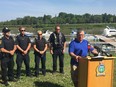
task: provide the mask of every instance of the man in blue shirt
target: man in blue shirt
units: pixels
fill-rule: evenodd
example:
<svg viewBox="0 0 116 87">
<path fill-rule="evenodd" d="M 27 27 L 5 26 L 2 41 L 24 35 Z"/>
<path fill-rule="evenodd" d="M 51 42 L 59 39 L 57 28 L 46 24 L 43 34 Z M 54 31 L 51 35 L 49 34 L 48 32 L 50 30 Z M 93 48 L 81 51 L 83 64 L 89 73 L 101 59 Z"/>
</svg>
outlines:
<svg viewBox="0 0 116 87">
<path fill-rule="evenodd" d="M 88 53 L 88 51 L 89 50 L 90 51 L 95 54 L 99 54 L 98 53 L 93 47 L 91 47 L 88 49 L 88 43 L 88 41 L 83 39 L 84 37 L 84 30 L 80 30 L 82 29 L 78 30 L 77 34 L 77 38 L 76 36 L 75 40 L 72 41 L 69 45 L 69 53 L 71 57 L 71 77 L 75 87 L 78 87 L 78 73 L 77 75 L 78 71 L 78 68 L 77 70 L 78 64 L 78 59 L 81 58 L 86 57 Z"/>
</svg>

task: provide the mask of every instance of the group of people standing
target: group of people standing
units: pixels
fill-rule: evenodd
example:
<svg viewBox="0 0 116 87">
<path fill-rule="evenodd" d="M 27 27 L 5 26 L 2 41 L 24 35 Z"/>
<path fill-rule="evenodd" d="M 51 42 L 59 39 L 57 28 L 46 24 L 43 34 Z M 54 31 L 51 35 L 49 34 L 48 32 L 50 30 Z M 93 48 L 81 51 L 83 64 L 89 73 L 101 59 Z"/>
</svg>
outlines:
<svg viewBox="0 0 116 87">
<path fill-rule="evenodd" d="M 42 73 L 45 77 L 46 73 L 46 63 L 45 65 L 46 59 L 46 51 L 48 47 L 48 44 L 45 38 L 42 37 L 42 31 L 37 31 L 37 37 L 35 39 L 33 46 L 31 44 L 31 42 L 28 36 L 25 35 L 25 27 L 20 27 L 19 30 L 20 34 L 17 36 L 15 42 L 13 38 L 13 37 L 10 36 L 10 29 L 9 29 L 6 27 L 4 27 L 2 31 L 4 36 L 2 38 L 0 43 L 1 57 L 1 68 L 2 74 L 1 72 L 3 84 L 7 85 L 5 86 L 9 85 L 8 81 L 16 81 L 16 79 L 14 79 L 14 61 L 13 57 L 15 52 L 16 54 L 16 65 L 17 63 L 16 78 L 19 79 L 20 79 L 21 73 L 22 62 L 24 61 L 25 66 L 26 70 L 26 76 L 32 77 L 30 76 L 32 76 L 30 68 L 30 62 L 29 53 L 30 49 L 32 46 L 34 50 L 35 60 L 35 72 L 34 74 L 37 78 L 39 75 L 39 70 L 40 72 L 39 64 L 41 60 L 42 66 Z M 53 60 L 53 73 L 55 73 L 57 69 L 57 57 L 59 57 L 59 63 L 60 69 L 59 69 L 62 74 L 64 73 L 64 68 L 63 70 L 64 64 L 64 53 L 66 45 L 66 40 L 64 34 L 60 32 L 60 27 L 59 25 L 55 27 L 55 31 L 50 35 L 49 39 L 50 53 L 52 54 Z"/>
<path fill-rule="evenodd" d="M 32 77 L 30 76 L 32 76 L 30 68 L 30 62 L 29 53 L 30 49 L 32 46 L 34 50 L 35 60 L 35 71 L 34 75 L 38 78 L 40 69 L 39 64 L 41 60 L 42 65 L 42 73 L 45 77 L 46 73 L 46 63 L 45 65 L 46 59 L 46 51 L 48 48 L 48 44 L 45 38 L 42 37 L 42 31 L 37 31 L 37 36 L 35 39 L 33 46 L 31 44 L 31 42 L 28 36 L 25 35 L 25 29 L 24 27 L 20 27 L 19 30 L 20 34 L 16 37 L 16 42 L 10 35 L 10 31 L 9 29 L 5 27 L 2 31 L 4 36 L 3 36 L 1 41 L 0 44 L 0 50 L 1 56 L 0 54 L 1 61 L 2 79 L 2 80 L 5 85 L 9 85 L 8 81 L 16 81 L 14 78 L 14 72 L 13 74 L 14 65 L 14 61 L 13 56 L 15 52 L 16 54 L 16 65 L 17 63 L 16 78 L 19 79 L 20 79 L 21 73 L 22 62 L 24 61 L 24 62 L 26 69 L 26 76 Z M 95 54 L 99 54 L 98 53 L 92 46 L 88 48 L 88 43 L 90 43 L 86 40 L 84 40 L 84 30 L 80 29 L 82 30 L 78 30 L 76 38 L 74 40 L 70 42 L 69 47 L 69 54 L 71 57 L 71 76 L 75 87 L 78 87 L 78 71 L 79 59 L 82 58 L 86 57 L 88 53 L 88 50 Z M 55 28 L 55 31 L 50 35 L 49 40 L 49 44 L 50 52 L 52 56 L 53 62 L 53 74 L 56 72 L 57 68 L 57 59 L 59 56 L 59 72 L 63 74 L 64 72 L 64 54 L 66 47 L 66 39 L 63 33 L 61 32 L 60 31 L 60 27 L 58 24 Z"/>
</svg>

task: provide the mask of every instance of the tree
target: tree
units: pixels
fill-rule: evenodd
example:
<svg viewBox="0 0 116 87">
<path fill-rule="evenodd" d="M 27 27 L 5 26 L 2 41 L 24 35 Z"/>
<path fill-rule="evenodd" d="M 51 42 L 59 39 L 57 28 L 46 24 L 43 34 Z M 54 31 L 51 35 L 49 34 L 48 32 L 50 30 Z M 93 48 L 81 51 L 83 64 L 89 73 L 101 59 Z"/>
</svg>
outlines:
<svg viewBox="0 0 116 87">
<path fill-rule="evenodd" d="M 91 15 L 87 13 L 83 15 L 83 19 L 85 20 L 85 23 L 90 23 L 90 21 Z"/>
<path fill-rule="evenodd" d="M 37 26 L 45 24 L 64 24 L 68 23 L 69 24 L 84 23 L 116 23 L 116 16 L 114 15 L 109 14 L 105 13 L 100 15 L 93 15 L 92 13 L 92 15 L 88 13 L 86 13 L 82 15 L 75 15 L 71 13 L 68 13 L 70 14 L 64 12 L 60 12 L 58 15 L 58 16 L 53 17 L 50 15 L 45 15 L 42 17 L 36 17 L 26 16 L 22 18 L 17 18 L 16 20 L 12 20 L 3 22 L 0 22 L 0 25 L 32 25 L 36 26 L 35 25 Z"/>
<path fill-rule="evenodd" d="M 64 12 L 60 12 L 58 16 L 58 17 L 63 18 L 65 18 L 67 15 L 68 14 Z"/>
<path fill-rule="evenodd" d="M 51 15 L 44 15 L 43 19 L 43 23 L 48 24 L 52 23 L 51 22 Z"/>
<path fill-rule="evenodd" d="M 94 15 L 94 23 L 102 23 L 102 17 L 99 15 Z"/>
<path fill-rule="evenodd" d="M 107 23 L 107 13 L 103 14 L 102 15 L 102 21 L 103 23 Z"/>
</svg>

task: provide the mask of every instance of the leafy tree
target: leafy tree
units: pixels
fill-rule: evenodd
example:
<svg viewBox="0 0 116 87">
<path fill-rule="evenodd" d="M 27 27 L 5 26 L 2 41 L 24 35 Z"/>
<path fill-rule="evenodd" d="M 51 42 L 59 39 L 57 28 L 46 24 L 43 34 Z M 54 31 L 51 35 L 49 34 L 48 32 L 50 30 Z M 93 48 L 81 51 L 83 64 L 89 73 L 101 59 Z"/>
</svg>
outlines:
<svg viewBox="0 0 116 87">
<path fill-rule="evenodd" d="M 94 15 L 94 23 L 102 23 L 102 17 L 99 15 Z"/>
<path fill-rule="evenodd" d="M 18 19 L 2 22 L 0 22 L 0 25 L 31 25 L 39 27 L 43 27 L 44 26 L 40 26 L 38 25 L 47 24 L 68 24 L 66 23 L 70 24 L 85 23 L 116 23 L 116 16 L 114 15 L 109 14 L 105 13 L 100 15 L 95 15 L 87 13 L 86 13 L 82 15 L 78 15 L 70 13 L 61 12 L 57 15 L 59 16 L 52 17 L 51 15 L 45 15 L 42 17 L 36 17 L 26 16 L 22 18 L 16 18 Z"/>
<path fill-rule="evenodd" d="M 51 15 L 44 15 L 43 19 L 43 23 L 46 24 L 50 24 L 51 22 Z"/>
</svg>

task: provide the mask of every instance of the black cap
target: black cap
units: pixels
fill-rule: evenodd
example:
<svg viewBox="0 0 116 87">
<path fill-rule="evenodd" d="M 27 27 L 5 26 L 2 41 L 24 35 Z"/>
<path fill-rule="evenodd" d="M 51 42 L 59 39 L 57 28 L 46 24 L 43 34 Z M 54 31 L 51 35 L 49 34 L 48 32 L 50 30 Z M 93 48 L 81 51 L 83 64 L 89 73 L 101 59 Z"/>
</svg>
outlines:
<svg viewBox="0 0 116 87">
<path fill-rule="evenodd" d="M 10 32 L 10 29 L 6 27 L 5 26 L 2 30 L 3 34 L 4 33 Z"/>
</svg>

